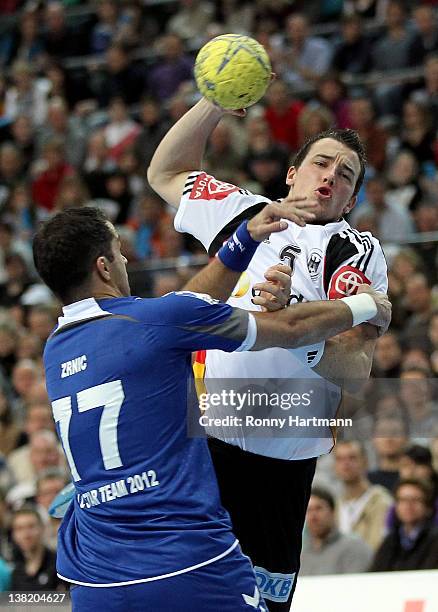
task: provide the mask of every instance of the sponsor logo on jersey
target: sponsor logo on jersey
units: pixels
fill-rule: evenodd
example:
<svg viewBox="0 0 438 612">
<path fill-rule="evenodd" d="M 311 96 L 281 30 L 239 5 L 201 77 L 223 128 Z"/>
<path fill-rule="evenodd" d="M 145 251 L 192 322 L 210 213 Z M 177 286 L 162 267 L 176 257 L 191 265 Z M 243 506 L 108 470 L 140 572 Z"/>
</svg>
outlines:
<svg viewBox="0 0 438 612">
<path fill-rule="evenodd" d="M 336 299 L 348 296 L 355 295 L 360 285 L 364 283 L 370 285 L 371 281 L 367 278 L 363 272 L 351 266 L 342 266 L 332 278 L 330 283 L 328 295 L 329 299 Z"/>
<path fill-rule="evenodd" d="M 286 602 L 290 595 L 295 579 L 295 573 L 290 574 L 272 573 L 261 567 L 255 566 L 254 569 L 256 576 L 257 585 L 262 596 L 266 599 L 277 602 Z"/>
<path fill-rule="evenodd" d="M 232 184 L 220 181 L 205 173 L 202 173 L 197 176 L 189 196 L 189 199 L 194 200 L 202 199 L 203 200 L 222 200 L 232 193 L 236 192 L 247 193 L 247 192 Z"/>
<path fill-rule="evenodd" d="M 321 272 L 321 263 L 323 259 L 323 255 L 321 250 L 317 248 L 313 248 L 310 252 L 307 262 L 308 271 L 312 280 L 316 280 Z"/>
</svg>

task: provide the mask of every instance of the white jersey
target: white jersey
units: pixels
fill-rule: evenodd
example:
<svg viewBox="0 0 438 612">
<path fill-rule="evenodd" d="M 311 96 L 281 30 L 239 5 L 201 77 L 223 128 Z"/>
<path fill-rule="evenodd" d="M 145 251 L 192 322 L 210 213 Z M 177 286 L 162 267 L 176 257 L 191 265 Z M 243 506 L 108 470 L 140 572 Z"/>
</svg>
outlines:
<svg viewBox="0 0 438 612">
<path fill-rule="evenodd" d="M 387 267 L 379 241 L 368 232 L 358 233 L 344 220 L 324 225 L 308 225 L 301 227 L 291 222 L 286 230 L 274 234 L 259 246 L 246 272 L 242 274 L 228 303 L 247 310 L 261 310 L 251 302 L 254 284 L 264 281 L 264 272 L 277 263 L 288 263 L 293 269 L 291 303 L 341 298 L 356 293 L 358 285 L 362 283 L 372 284 L 375 290 L 387 292 Z M 307 408 L 307 416 L 335 416 L 341 399 L 341 389 L 324 380 L 311 369 L 322 357 L 324 343 L 304 350 L 293 351 L 276 348 L 256 352 L 230 353 L 214 350 L 207 352 L 205 362 L 205 381 L 208 392 L 213 386 L 212 379 L 297 379 L 297 392 L 308 390 L 311 379 L 318 379 L 317 387 L 321 390 L 325 387 L 325 393 L 318 392 L 318 401 Z M 254 194 L 233 185 L 221 182 L 203 172 L 195 172 L 188 177 L 179 208 L 175 218 L 176 231 L 189 233 L 198 239 L 210 253 L 214 253 L 243 219 L 250 218 L 271 200 Z M 209 434 L 237 445 L 250 452 L 282 459 L 305 459 L 329 452 L 333 446 L 332 428 L 318 429 L 317 436 L 306 433 L 306 437 L 255 437 L 238 427 L 233 433 L 233 437 L 216 427 L 207 429 Z M 214 415 L 220 415 L 221 407 L 215 407 Z"/>
</svg>

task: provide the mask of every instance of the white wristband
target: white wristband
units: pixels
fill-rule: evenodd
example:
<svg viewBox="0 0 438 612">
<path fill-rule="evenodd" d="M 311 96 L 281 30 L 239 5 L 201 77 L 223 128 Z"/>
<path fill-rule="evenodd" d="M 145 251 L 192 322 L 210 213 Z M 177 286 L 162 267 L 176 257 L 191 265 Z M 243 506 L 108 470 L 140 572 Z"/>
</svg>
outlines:
<svg viewBox="0 0 438 612">
<path fill-rule="evenodd" d="M 341 298 L 341 299 L 351 310 L 353 318 L 353 327 L 370 320 L 377 314 L 377 306 L 373 298 L 369 294 L 363 293 L 363 294 Z"/>
</svg>

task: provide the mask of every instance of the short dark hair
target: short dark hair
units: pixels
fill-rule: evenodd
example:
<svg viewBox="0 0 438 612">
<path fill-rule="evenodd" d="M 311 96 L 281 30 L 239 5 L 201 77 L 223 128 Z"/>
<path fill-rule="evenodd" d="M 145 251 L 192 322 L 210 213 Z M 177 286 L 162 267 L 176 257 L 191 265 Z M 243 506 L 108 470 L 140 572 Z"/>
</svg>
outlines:
<svg viewBox="0 0 438 612">
<path fill-rule="evenodd" d="M 311 496 L 317 497 L 317 498 L 322 500 L 327 503 L 327 504 L 333 512 L 335 508 L 335 502 L 334 497 L 329 490 L 318 486 L 314 486 L 311 490 Z"/>
<path fill-rule="evenodd" d="M 433 457 L 431 452 L 429 448 L 416 444 L 414 444 L 405 449 L 402 455 L 407 457 L 417 465 L 421 465 L 428 466 L 432 468 L 433 464 Z"/>
<path fill-rule="evenodd" d="M 93 264 L 98 257 L 104 256 L 113 261 L 112 244 L 113 235 L 108 224 L 108 219 L 99 209 L 91 207 L 65 209 L 40 226 L 33 240 L 33 254 L 35 266 L 40 276 L 50 289 L 65 303 L 71 298 L 71 293 L 86 282 L 92 270 Z"/>
<path fill-rule="evenodd" d="M 364 146 L 357 132 L 351 129 L 339 129 L 331 128 L 311 137 L 303 144 L 294 157 L 292 164 L 297 168 L 302 164 L 313 144 L 323 139 L 328 138 L 338 141 L 356 153 L 359 159 L 360 165 L 360 173 L 356 182 L 353 195 L 357 194 L 363 182 L 364 178 L 367 161 Z"/>
</svg>

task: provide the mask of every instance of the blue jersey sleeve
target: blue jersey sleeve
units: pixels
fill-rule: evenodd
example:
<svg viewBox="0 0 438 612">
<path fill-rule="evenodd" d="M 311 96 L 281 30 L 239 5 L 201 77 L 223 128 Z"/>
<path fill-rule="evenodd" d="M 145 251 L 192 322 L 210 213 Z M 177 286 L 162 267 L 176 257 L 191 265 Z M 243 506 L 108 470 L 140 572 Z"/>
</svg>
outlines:
<svg viewBox="0 0 438 612">
<path fill-rule="evenodd" d="M 171 343 L 177 348 L 193 351 L 205 349 L 218 349 L 229 352 L 239 350 L 249 350 L 255 340 L 255 325 L 254 320 L 248 312 L 214 300 L 209 295 L 180 291 L 159 298 L 160 303 L 160 313 L 163 317 L 163 321 L 172 329 Z"/>
</svg>

